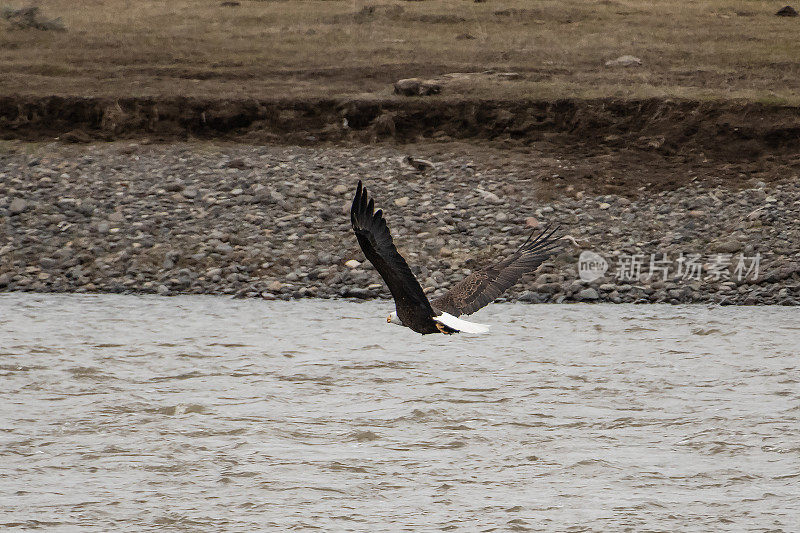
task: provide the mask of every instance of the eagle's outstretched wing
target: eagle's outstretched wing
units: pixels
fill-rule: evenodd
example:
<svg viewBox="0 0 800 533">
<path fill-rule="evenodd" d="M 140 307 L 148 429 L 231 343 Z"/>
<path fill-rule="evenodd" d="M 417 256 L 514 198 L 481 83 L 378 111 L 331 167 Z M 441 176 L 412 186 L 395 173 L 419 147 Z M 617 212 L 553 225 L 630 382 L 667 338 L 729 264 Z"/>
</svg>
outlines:
<svg viewBox="0 0 800 533">
<path fill-rule="evenodd" d="M 518 250 L 510 257 L 473 273 L 454 286 L 443 296 L 431 302 L 434 308 L 456 316 L 472 314 L 496 299 L 519 280 L 523 275 L 534 271 L 558 249 L 560 236 L 554 236 L 558 228 L 550 229 L 549 225 L 532 240 L 533 232 Z"/>
<path fill-rule="evenodd" d="M 402 307 L 432 317 L 434 312 L 420 285 L 405 260 L 396 249 L 381 210 L 374 210 L 374 200 L 369 199 L 367 190 L 359 181 L 351 209 L 351 222 L 359 244 L 368 260 L 372 263 L 386 283 L 395 301 L 398 311 Z"/>
</svg>

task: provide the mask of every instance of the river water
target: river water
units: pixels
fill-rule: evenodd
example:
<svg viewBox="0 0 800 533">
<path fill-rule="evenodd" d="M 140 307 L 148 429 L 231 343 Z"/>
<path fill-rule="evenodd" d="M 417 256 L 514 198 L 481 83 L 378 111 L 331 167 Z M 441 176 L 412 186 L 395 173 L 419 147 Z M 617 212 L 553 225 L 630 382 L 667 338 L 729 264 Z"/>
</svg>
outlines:
<svg viewBox="0 0 800 533">
<path fill-rule="evenodd" d="M 385 321 L 390 302 L 232 300 L 220 297 L 163 297 L 1 294 L 0 313 L 0 529 L 40 527 L 48 531 L 236 531 L 321 529 L 325 531 L 534 530 L 579 531 L 799 531 L 800 527 L 800 328 L 797 310 L 780 307 L 746 307 L 494 304 L 472 317 L 493 326 L 491 336 L 421 336 Z"/>
</svg>

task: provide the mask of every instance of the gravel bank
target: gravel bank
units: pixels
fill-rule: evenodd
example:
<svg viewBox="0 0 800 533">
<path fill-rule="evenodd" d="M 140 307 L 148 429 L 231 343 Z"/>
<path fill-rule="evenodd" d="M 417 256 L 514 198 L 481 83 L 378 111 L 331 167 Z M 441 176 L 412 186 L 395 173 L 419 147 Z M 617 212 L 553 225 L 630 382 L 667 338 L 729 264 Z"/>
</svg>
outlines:
<svg viewBox="0 0 800 533">
<path fill-rule="evenodd" d="M 553 222 L 561 224 L 572 243 L 556 258 L 507 294 L 508 299 L 535 302 L 595 301 L 796 305 L 800 299 L 800 184 L 796 176 L 765 183 L 754 177 L 729 187 L 686 180 L 686 185 L 649 193 L 646 182 L 626 195 L 593 194 L 590 187 L 565 185 L 554 194 L 544 184 L 587 160 L 528 156 L 503 165 L 461 147 L 428 155 L 435 167 L 420 172 L 403 160 L 414 147 L 267 147 L 201 144 L 148 145 L 112 143 L 78 146 L 17 144 L 0 150 L 0 291 L 202 293 L 271 298 L 390 297 L 377 273 L 364 260 L 350 229 L 347 211 L 357 179 L 363 179 L 386 212 L 394 238 L 428 292 L 438 294 L 493 257 L 514 251 L 533 227 Z M 606 274 L 588 283 L 579 278 L 578 259 L 582 249 L 597 252 L 608 262 Z M 699 254 L 691 270 L 683 259 Z M 718 164 L 719 173 L 727 172 L 730 165 Z M 651 258 L 656 274 L 649 278 Z M 758 253 L 758 272 L 752 267 Z M 643 171 L 627 168 L 619 173 Z"/>
</svg>

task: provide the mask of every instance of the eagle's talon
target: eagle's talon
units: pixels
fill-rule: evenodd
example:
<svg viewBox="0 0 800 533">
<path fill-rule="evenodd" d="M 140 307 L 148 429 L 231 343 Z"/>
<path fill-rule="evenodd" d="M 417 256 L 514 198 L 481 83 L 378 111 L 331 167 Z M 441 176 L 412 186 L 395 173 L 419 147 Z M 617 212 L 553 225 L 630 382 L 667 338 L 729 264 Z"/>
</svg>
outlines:
<svg viewBox="0 0 800 533">
<path fill-rule="evenodd" d="M 450 335 L 454 333 L 456 332 L 454 331 L 448 331 L 445 325 L 442 324 L 438 322 L 436 322 L 436 326 L 439 331 L 443 334 Z"/>
</svg>

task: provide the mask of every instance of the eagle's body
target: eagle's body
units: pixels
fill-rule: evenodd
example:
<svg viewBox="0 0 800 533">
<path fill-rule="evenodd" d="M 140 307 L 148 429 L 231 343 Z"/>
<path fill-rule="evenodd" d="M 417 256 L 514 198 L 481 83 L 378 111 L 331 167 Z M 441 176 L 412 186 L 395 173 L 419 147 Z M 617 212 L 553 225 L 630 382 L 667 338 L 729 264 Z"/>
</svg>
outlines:
<svg viewBox="0 0 800 533">
<path fill-rule="evenodd" d="M 419 333 L 424 334 L 441 333 L 442 325 L 433 318 L 439 314 L 434 309 L 430 308 L 430 312 L 423 309 L 415 309 L 411 307 L 403 306 L 397 306 L 396 314 L 401 324 Z"/>
<path fill-rule="evenodd" d="M 381 210 L 374 210 L 374 200 L 370 199 L 366 190 L 359 181 L 351 209 L 351 223 L 360 246 L 368 260 L 374 265 L 386 283 L 395 301 L 396 311 L 389 316 L 387 321 L 401 324 L 421 334 L 441 333 L 450 334 L 458 332 L 481 333 L 488 331 L 488 326 L 466 321 L 457 317 L 471 314 L 493 301 L 520 279 L 523 274 L 533 271 L 555 252 L 558 246 L 558 238 L 554 238 L 555 230 L 545 229 L 534 239 L 529 238 L 512 256 L 473 273 L 457 284 L 445 295 L 430 303 L 405 260 L 396 249 Z"/>
</svg>

